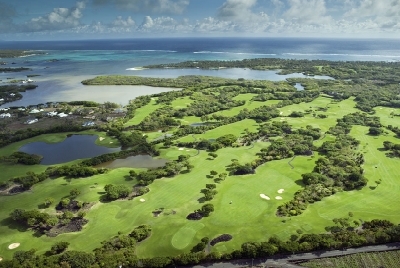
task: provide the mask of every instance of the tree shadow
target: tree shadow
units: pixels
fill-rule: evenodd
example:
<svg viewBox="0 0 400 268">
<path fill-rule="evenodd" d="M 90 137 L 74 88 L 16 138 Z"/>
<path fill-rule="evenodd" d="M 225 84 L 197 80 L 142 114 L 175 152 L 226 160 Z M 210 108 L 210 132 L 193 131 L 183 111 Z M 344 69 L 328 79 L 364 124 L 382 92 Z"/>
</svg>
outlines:
<svg viewBox="0 0 400 268">
<path fill-rule="evenodd" d="M 99 201 L 102 203 L 110 203 L 113 201 L 108 199 L 106 193 L 105 195 L 105 191 L 104 194 L 100 196 Z"/>
<path fill-rule="evenodd" d="M 0 226 L 5 226 L 9 228 L 9 229 L 16 230 L 20 232 L 27 232 L 28 230 L 28 228 L 24 225 L 18 222 L 14 221 L 11 217 L 7 217 L 7 218 L 1 220 L 0 222 Z"/>
<path fill-rule="evenodd" d="M 205 197 L 202 197 L 198 199 L 198 202 L 201 203 L 205 203 L 206 200 Z"/>
<path fill-rule="evenodd" d="M 300 186 L 304 187 L 305 185 L 301 179 L 297 180 L 296 179 L 295 183 Z"/>
<path fill-rule="evenodd" d="M 370 190 L 374 190 L 378 187 L 376 186 L 370 186 L 370 188 L 369 186 Z"/>
<path fill-rule="evenodd" d="M 125 181 L 132 181 L 133 179 L 131 176 L 127 175 L 124 176 Z"/>
<path fill-rule="evenodd" d="M 46 205 L 43 203 L 41 204 L 40 204 L 37 206 L 39 210 L 40 209 L 45 209 L 50 207 L 50 205 Z"/>
<path fill-rule="evenodd" d="M 187 174 L 191 172 L 188 170 L 184 170 L 179 173 L 181 174 Z"/>
</svg>

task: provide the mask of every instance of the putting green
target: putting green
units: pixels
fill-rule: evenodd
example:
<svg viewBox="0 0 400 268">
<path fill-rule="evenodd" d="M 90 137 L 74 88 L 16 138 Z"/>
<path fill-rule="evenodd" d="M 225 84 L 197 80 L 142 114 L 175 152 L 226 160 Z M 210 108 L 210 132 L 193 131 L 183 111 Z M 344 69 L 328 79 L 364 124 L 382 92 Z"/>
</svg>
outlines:
<svg viewBox="0 0 400 268">
<path fill-rule="evenodd" d="M 204 228 L 204 224 L 203 224 L 199 222 L 190 222 L 184 226 L 179 229 L 178 232 L 176 232 L 171 241 L 173 247 L 177 249 L 181 250 L 187 247 L 192 241 L 197 232 L 203 228 Z"/>
</svg>

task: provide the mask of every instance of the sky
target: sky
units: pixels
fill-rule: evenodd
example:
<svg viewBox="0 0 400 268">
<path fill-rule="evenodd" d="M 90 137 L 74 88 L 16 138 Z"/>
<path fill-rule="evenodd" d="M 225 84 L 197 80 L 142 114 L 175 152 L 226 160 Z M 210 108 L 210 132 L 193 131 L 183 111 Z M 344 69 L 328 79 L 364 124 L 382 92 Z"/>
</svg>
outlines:
<svg viewBox="0 0 400 268">
<path fill-rule="evenodd" d="M 64 0 L 60 1 L 50 0 L 0 0 L 0 40 L 59 40 L 107 38 L 170 37 L 286 37 L 323 37 L 400 38 L 400 0 L 78 0 Z"/>
</svg>

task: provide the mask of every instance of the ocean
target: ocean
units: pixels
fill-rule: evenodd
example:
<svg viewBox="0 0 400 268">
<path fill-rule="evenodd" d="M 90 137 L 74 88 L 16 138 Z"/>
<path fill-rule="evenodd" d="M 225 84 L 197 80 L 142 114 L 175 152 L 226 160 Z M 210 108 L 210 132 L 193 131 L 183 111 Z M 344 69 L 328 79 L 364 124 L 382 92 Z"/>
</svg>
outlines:
<svg viewBox="0 0 400 268">
<path fill-rule="evenodd" d="M 7 67 L 30 67 L 31 71 L 16 73 L 0 73 L 1 84 L 5 84 L 11 79 L 26 79 L 26 75 L 31 74 L 41 75 L 33 78 L 39 87 L 23 94 L 23 100 L 3 105 L 2 107 L 13 106 L 24 106 L 53 101 L 63 101 L 78 100 L 111 101 L 126 105 L 128 100 L 140 95 L 161 92 L 169 89 L 145 87 L 93 86 L 88 87 L 81 85 L 80 81 L 100 75 L 114 74 L 129 75 L 136 75 L 154 77 L 176 77 L 182 75 L 207 75 L 232 78 L 283 80 L 289 77 L 305 77 L 301 74 L 293 74 L 289 76 L 278 75 L 273 71 L 257 71 L 241 69 L 209 70 L 139 70 L 138 67 L 154 64 L 188 61 L 213 60 L 239 60 L 249 58 L 317 59 L 347 61 L 400 61 L 400 39 L 329 39 L 275 38 L 153 38 L 147 39 L 86 40 L 64 41 L 0 41 L 0 49 L 18 49 L 40 51 L 44 54 L 35 55 L 33 51 L 31 56 L 11 59 L 0 59 L 8 63 Z"/>
</svg>

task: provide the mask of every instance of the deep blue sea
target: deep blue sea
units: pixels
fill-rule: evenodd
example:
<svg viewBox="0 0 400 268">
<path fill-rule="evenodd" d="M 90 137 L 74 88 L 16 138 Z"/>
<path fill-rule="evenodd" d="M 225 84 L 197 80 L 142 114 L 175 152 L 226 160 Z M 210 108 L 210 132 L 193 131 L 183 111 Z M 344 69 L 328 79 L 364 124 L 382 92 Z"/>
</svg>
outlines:
<svg viewBox="0 0 400 268">
<path fill-rule="evenodd" d="M 112 74 L 135 75 L 158 77 L 176 77 L 180 75 L 208 75 L 232 78 L 283 80 L 289 76 L 279 76 L 273 71 L 256 71 L 241 69 L 209 70 L 138 70 L 137 68 L 145 65 L 186 61 L 213 60 L 237 60 L 253 58 L 318 59 L 348 61 L 400 61 L 400 39 L 321 39 L 279 38 L 167 38 L 159 39 L 146 39 L 90 40 L 66 41 L 0 41 L 0 49 L 12 49 L 39 50 L 44 54 L 12 59 L 0 59 L 8 63 L 8 67 L 28 67 L 33 70 L 27 72 L 0 74 L 1 83 L 6 83 L 11 79 L 26 79 L 27 74 L 38 74 L 35 80 L 39 87 L 33 91 L 25 93 L 23 99 L 15 103 L 6 104 L 5 106 L 38 104 L 43 102 L 82 99 L 89 99 L 99 101 L 109 100 L 127 104 L 127 99 L 131 99 L 138 95 L 155 93 L 166 89 L 156 90 L 144 87 L 85 87 L 80 84 L 81 80 L 100 75 Z M 294 74 L 290 76 L 304 77 L 302 74 Z"/>
</svg>

